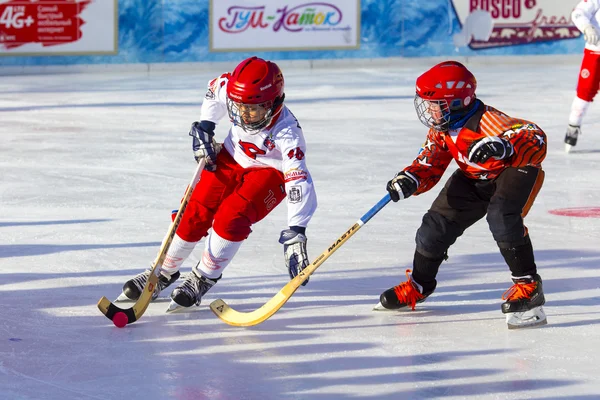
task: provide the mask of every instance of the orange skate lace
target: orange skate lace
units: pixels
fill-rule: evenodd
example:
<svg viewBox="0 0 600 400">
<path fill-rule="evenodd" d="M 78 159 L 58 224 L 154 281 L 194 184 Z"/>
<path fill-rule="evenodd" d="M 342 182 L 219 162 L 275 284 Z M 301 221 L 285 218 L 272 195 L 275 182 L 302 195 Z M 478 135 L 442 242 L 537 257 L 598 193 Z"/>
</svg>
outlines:
<svg viewBox="0 0 600 400">
<path fill-rule="evenodd" d="M 418 291 L 413 284 L 410 276 L 411 270 L 407 268 L 406 275 L 408 279 L 407 282 L 404 282 L 394 287 L 395 294 L 400 302 L 410 305 L 412 310 L 414 310 L 417 301 L 423 299 L 423 295 Z"/>
<path fill-rule="evenodd" d="M 520 283 L 516 283 L 503 293 L 502 300 L 508 300 L 529 299 L 531 294 L 537 287 L 537 282 L 533 282 L 525 284 Z"/>
</svg>

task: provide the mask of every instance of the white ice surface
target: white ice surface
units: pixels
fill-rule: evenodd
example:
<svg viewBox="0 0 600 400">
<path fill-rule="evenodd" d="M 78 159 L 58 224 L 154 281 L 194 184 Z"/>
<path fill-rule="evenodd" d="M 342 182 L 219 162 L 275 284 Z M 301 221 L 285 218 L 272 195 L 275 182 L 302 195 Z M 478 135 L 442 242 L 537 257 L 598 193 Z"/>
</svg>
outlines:
<svg viewBox="0 0 600 400">
<path fill-rule="evenodd" d="M 502 292 L 510 286 L 509 274 L 484 219 L 468 230 L 450 250 L 450 259 L 441 266 L 437 291 L 414 312 L 380 313 L 371 311 L 382 291 L 400 282 L 412 261 L 415 231 L 442 184 L 424 195 L 388 205 L 318 269 L 307 287 L 301 288 L 279 312 L 258 327 L 241 328 L 224 325 L 207 307 L 212 300 L 221 297 L 241 312 L 256 309 L 278 291 L 288 280 L 278 236 L 286 221 L 284 204 L 258 225 L 224 275 L 199 308 L 183 314 L 165 315 L 166 300 L 151 304 L 142 320 L 119 330 L 95 308 L 100 296 L 116 298 L 124 281 L 147 267 L 153 260 L 195 165 L 187 131 L 197 116 L 209 74 L 189 73 L 0 76 L 0 400 L 158 399 L 262 400 L 289 399 L 567 399 L 600 399 L 600 219 L 555 216 L 548 212 L 561 207 L 599 207 L 600 121 L 597 105 L 590 108 L 578 146 L 567 156 L 563 149 L 563 138 L 578 72 L 578 56 L 569 64 L 471 66 L 479 81 L 479 98 L 507 113 L 535 121 L 547 131 L 549 142 L 545 184 L 527 220 L 546 294 L 547 327 L 509 332 L 500 309 Z M 308 161 L 321 203 L 308 229 L 309 255 L 318 256 L 385 194 L 385 183 L 414 158 L 427 133 L 416 117 L 413 105 L 414 81 L 426 66 L 285 71 L 287 103 L 300 121 L 309 144 Z M 183 266 L 188 273 L 202 247 Z M 222 138 L 229 124 L 224 120 L 216 134 Z"/>
</svg>

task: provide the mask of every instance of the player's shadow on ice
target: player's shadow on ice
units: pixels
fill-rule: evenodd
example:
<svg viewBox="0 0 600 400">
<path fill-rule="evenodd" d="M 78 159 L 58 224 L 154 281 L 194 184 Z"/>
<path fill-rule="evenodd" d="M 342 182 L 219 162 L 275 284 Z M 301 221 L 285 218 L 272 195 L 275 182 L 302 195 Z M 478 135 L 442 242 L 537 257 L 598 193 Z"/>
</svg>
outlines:
<svg viewBox="0 0 600 400">
<path fill-rule="evenodd" d="M 46 255 L 64 252 L 104 249 L 135 248 L 142 247 L 156 247 L 160 246 L 161 242 L 142 242 L 140 243 L 128 243 L 106 244 L 90 244 L 68 245 L 55 245 L 49 244 L 45 245 L 35 244 L 13 245 L 0 245 L 0 258 L 20 257 Z"/>
<path fill-rule="evenodd" d="M 497 312 L 499 316 L 503 293 L 511 286 L 510 272 L 500 254 L 492 253 L 454 256 L 440 268 L 437 289 L 426 302 L 417 306 L 419 312 L 432 316 L 473 315 L 478 313 Z M 407 266 L 368 266 L 331 271 L 325 265 L 314 274 L 306 287 L 301 287 L 286 304 L 281 312 L 311 308 L 315 309 L 337 307 L 342 313 L 349 305 L 356 312 L 370 313 L 370 309 L 377 304 L 381 292 L 394 285 L 406 280 L 404 273 Z M 600 252 L 562 249 L 536 251 L 536 256 L 539 272 L 544 280 L 544 290 L 547 302 L 546 306 L 559 310 L 567 306 L 595 306 L 600 304 L 599 297 L 579 297 L 575 300 L 559 299 L 563 293 L 577 293 L 588 290 L 593 290 L 600 286 L 600 277 L 587 276 L 584 280 L 572 272 L 578 270 L 596 270 L 600 256 Z M 273 275 L 247 276 L 227 278 L 207 296 L 207 303 L 217 298 L 226 299 L 235 308 L 245 311 L 257 309 L 276 293 L 286 282 Z M 507 279 L 500 281 L 490 281 L 490 274 L 497 276 L 497 272 L 505 272 Z M 544 267 L 553 269 L 552 278 L 544 276 Z M 556 269 L 570 272 L 563 277 L 556 277 Z M 248 288 L 254 282 L 261 282 L 253 293 Z M 597 323 L 593 321 L 577 321 L 572 323 L 588 325 Z M 377 277 L 371 273 L 373 267 L 377 267 Z"/>
</svg>

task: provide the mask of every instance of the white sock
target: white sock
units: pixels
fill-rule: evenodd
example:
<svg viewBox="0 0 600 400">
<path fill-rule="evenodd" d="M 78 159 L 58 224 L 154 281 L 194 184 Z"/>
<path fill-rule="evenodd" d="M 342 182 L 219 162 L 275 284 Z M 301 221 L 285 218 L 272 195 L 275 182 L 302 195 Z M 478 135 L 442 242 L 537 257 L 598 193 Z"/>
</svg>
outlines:
<svg viewBox="0 0 600 400">
<path fill-rule="evenodd" d="M 203 276 L 210 279 L 215 279 L 219 277 L 235 255 L 243 242 L 235 242 L 224 239 L 217 234 L 212 230 L 205 242 L 205 249 L 202 255 L 202 258 L 196 267 Z"/>
<path fill-rule="evenodd" d="M 190 255 L 198 242 L 188 242 L 182 239 L 177 235 L 175 235 L 167 252 L 166 256 L 162 265 L 162 269 L 166 274 L 171 275 L 178 271 L 183 263 Z"/>
<path fill-rule="evenodd" d="M 569 124 L 576 126 L 581 126 L 582 121 L 588 108 L 591 103 L 587 101 L 583 100 L 576 96 L 575 97 L 572 104 L 571 111 L 569 117 Z"/>
</svg>

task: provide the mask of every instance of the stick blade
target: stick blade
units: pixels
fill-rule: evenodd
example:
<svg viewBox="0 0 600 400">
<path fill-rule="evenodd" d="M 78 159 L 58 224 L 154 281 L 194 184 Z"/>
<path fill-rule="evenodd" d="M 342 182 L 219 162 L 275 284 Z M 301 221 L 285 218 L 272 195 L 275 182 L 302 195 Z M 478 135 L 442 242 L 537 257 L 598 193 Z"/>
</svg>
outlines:
<svg viewBox="0 0 600 400">
<path fill-rule="evenodd" d="M 280 292 L 257 310 L 250 312 L 239 312 L 230 307 L 226 302 L 221 299 L 217 299 L 210 304 L 210 307 L 214 314 L 227 324 L 233 326 L 255 326 L 268 319 L 282 307 L 289 298 Z"/>
<path fill-rule="evenodd" d="M 128 324 L 135 322 L 138 318 L 135 313 L 134 308 L 122 309 L 115 305 L 107 298 L 103 296 L 98 302 L 97 307 L 106 317 L 112 321 L 115 314 L 120 313 L 125 313 L 128 318 Z"/>
</svg>

